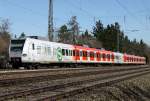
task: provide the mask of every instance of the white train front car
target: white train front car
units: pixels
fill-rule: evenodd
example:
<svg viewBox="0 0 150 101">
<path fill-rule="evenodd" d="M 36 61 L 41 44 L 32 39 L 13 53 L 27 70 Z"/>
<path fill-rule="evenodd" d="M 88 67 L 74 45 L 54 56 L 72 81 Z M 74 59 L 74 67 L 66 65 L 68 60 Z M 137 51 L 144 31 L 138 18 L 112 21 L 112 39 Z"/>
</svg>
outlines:
<svg viewBox="0 0 150 101">
<path fill-rule="evenodd" d="M 14 66 L 12 67 L 17 67 L 22 65 L 22 53 L 24 46 L 25 41 L 27 40 L 23 39 L 12 39 L 10 44 L 9 51 L 9 59 L 10 63 Z"/>
<path fill-rule="evenodd" d="M 71 45 L 59 43 L 46 41 L 29 38 L 26 38 L 22 44 L 21 45 L 19 50 L 18 48 L 18 44 L 16 43 L 20 40 L 17 40 L 15 44 L 13 43 L 11 43 L 10 49 L 11 48 L 10 52 L 10 56 L 12 64 L 16 67 L 17 66 L 27 66 L 32 65 L 45 64 L 66 63 L 75 63 L 75 60 L 73 58 L 73 53 L 74 47 Z M 12 50 L 12 48 L 15 48 L 15 50 Z M 13 42 L 13 40 L 11 41 Z M 20 61 L 17 61 L 18 60 Z"/>
</svg>

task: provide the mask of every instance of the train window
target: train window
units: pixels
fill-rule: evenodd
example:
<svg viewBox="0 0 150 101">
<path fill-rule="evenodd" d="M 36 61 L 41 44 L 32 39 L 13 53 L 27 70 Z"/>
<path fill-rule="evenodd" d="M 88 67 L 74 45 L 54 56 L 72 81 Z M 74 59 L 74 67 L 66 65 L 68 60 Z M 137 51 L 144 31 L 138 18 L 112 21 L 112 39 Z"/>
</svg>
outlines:
<svg viewBox="0 0 150 101">
<path fill-rule="evenodd" d="M 48 55 L 51 55 L 51 48 L 49 46 L 47 49 Z"/>
<path fill-rule="evenodd" d="M 127 61 L 129 62 L 129 57 L 127 57 Z"/>
<path fill-rule="evenodd" d="M 37 54 L 41 54 L 41 46 L 37 46 Z"/>
<path fill-rule="evenodd" d="M 70 56 L 72 56 L 71 49 L 70 51 Z"/>
<path fill-rule="evenodd" d="M 77 56 L 81 55 L 79 54 L 79 50 L 76 50 L 76 56 Z"/>
<path fill-rule="evenodd" d="M 102 54 L 100 52 L 100 60 L 102 58 Z"/>
<path fill-rule="evenodd" d="M 83 51 L 83 57 L 86 57 L 85 51 Z"/>
<path fill-rule="evenodd" d="M 94 58 L 94 52 L 90 52 L 90 57 Z"/>
<path fill-rule="evenodd" d="M 75 50 L 73 50 L 73 56 L 75 56 Z"/>
<path fill-rule="evenodd" d="M 68 50 L 66 48 L 66 56 L 70 55 L 69 54 Z"/>
<path fill-rule="evenodd" d="M 68 56 L 72 55 L 71 54 L 71 51 L 69 49 L 68 51 Z"/>
<path fill-rule="evenodd" d="M 90 57 L 92 57 L 92 52 L 90 52 Z"/>
<path fill-rule="evenodd" d="M 120 60 L 120 56 L 116 56 L 116 59 L 119 60 Z"/>
<path fill-rule="evenodd" d="M 85 57 L 87 57 L 87 51 L 85 51 Z"/>
<path fill-rule="evenodd" d="M 47 47 L 45 47 L 45 52 L 47 55 Z"/>
<path fill-rule="evenodd" d="M 65 49 L 62 49 L 62 55 L 65 55 Z"/>
<path fill-rule="evenodd" d="M 97 54 L 97 58 L 100 58 L 100 54 L 98 52 Z"/>
<path fill-rule="evenodd" d="M 69 50 L 69 56 L 71 56 L 71 50 Z"/>
<path fill-rule="evenodd" d="M 83 57 L 87 57 L 87 52 L 85 51 L 83 51 Z"/>
<path fill-rule="evenodd" d="M 118 56 L 115 56 L 116 60 L 118 60 Z"/>
<path fill-rule="evenodd" d="M 72 56 L 72 50 L 70 50 L 70 56 Z"/>
<path fill-rule="evenodd" d="M 102 54 L 103 59 L 107 58 L 106 57 L 105 54 Z"/>
<path fill-rule="evenodd" d="M 32 50 L 35 50 L 35 46 L 36 45 L 32 44 Z"/>
<path fill-rule="evenodd" d="M 108 53 L 107 56 L 108 60 L 110 60 L 110 55 Z"/>
<path fill-rule="evenodd" d="M 94 57 L 94 53 L 92 51 L 91 53 L 91 57 L 93 58 Z"/>
<path fill-rule="evenodd" d="M 132 59 L 130 56 L 130 61 L 131 63 Z"/>
<path fill-rule="evenodd" d="M 81 58 L 83 54 L 81 50 L 80 53 Z"/>
<path fill-rule="evenodd" d="M 111 60 L 114 60 L 114 56 L 113 53 L 111 58 L 113 59 Z"/>
<path fill-rule="evenodd" d="M 102 58 L 102 54 L 100 52 L 100 61 Z"/>
<path fill-rule="evenodd" d="M 53 48 L 53 56 L 57 55 L 56 54 L 56 48 Z"/>
<path fill-rule="evenodd" d="M 18 52 L 22 52 L 25 40 L 23 39 L 24 40 L 20 39 L 16 40 L 15 38 L 15 40 L 11 40 L 11 46 L 10 50 L 15 52 L 20 51 Z"/>
<path fill-rule="evenodd" d="M 93 55 L 95 55 L 93 51 L 92 54 L 93 59 L 95 56 Z"/>
<path fill-rule="evenodd" d="M 86 52 L 82 51 L 82 56 L 85 57 L 85 53 Z"/>
</svg>

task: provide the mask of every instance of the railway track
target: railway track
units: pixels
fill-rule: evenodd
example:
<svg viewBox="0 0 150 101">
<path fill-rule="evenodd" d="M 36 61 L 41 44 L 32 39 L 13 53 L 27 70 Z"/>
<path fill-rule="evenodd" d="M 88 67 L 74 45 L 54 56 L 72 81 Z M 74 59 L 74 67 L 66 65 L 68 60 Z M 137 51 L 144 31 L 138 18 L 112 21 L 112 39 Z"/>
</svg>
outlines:
<svg viewBox="0 0 150 101">
<path fill-rule="evenodd" d="M 77 69 L 67 69 L 66 71 L 62 70 L 57 70 L 59 71 L 54 70 L 50 71 L 51 70 L 47 71 L 43 70 L 41 72 L 39 71 L 33 71 L 22 73 L 21 74 L 26 75 L 26 74 L 29 75 L 33 73 L 35 73 L 35 75 L 29 76 L 25 76 L 21 77 L 21 75 L 18 75 L 20 72 L 16 74 L 16 76 L 13 78 L 9 78 L 5 77 L 5 80 L 3 76 L 3 79 L 0 79 L 0 87 L 7 86 L 18 85 L 26 83 L 33 82 L 35 83 L 36 82 L 50 80 L 54 80 L 67 78 L 72 77 L 79 77 L 89 75 L 109 73 L 118 72 L 124 71 L 135 70 L 141 69 L 141 67 L 139 67 L 136 68 L 123 68 L 119 69 L 121 68 L 113 69 L 107 69 L 93 68 L 93 70 Z M 14 73 L 14 71 L 12 75 L 10 73 L 6 75 L 12 76 L 13 75 L 15 75 Z M 148 68 L 147 66 L 143 66 L 142 68 L 145 69 L 143 68 Z M 36 74 L 40 74 L 39 73 L 43 75 L 38 75 Z M 45 73 L 44 75 L 41 73 Z M 17 76 L 17 79 L 16 77 Z"/>
<path fill-rule="evenodd" d="M 65 89 L 61 88 L 63 89 L 59 89 L 54 91 L 56 93 L 53 95 L 49 96 L 33 100 L 34 101 L 46 101 L 50 100 L 51 101 L 60 100 L 64 98 L 70 97 L 81 93 L 89 91 L 97 87 L 104 87 L 109 86 L 116 83 L 120 82 L 124 80 L 132 79 L 132 78 L 148 74 L 149 73 L 150 73 L 150 71 L 148 72 L 138 73 L 137 73 L 133 75 L 126 76 L 120 77 L 116 79 L 107 80 L 103 80 L 100 82 L 95 82 L 91 84 L 92 83 L 85 85 L 80 85 L 80 87 L 78 86 L 79 87 L 72 86 L 74 87 L 66 87 Z M 50 94 L 54 94 L 52 93 L 50 92 Z"/>
<path fill-rule="evenodd" d="M 0 96 L 0 100 L 4 100 L 11 99 L 17 97 L 23 97 L 27 98 L 31 100 L 37 100 L 41 101 L 49 99 L 52 100 L 56 100 L 60 99 L 64 97 L 72 96 L 72 95 L 80 93 L 87 90 L 91 89 L 96 86 L 106 86 L 111 84 L 116 83 L 123 80 L 128 79 L 145 74 L 150 73 L 150 68 L 144 67 L 142 68 L 131 68 L 119 70 L 120 69 L 114 70 L 103 70 L 102 72 L 98 71 L 85 72 L 85 74 L 79 73 L 81 74 L 77 76 L 77 74 L 73 74 L 65 78 L 60 78 L 61 76 L 57 78 L 50 80 L 59 80 L 63 82 L 64 83 L 60 83 L 56 82 L 56 84 L 52 85 L 48 85 L 36 88 L 35 87 L 33 88 L 27 89 L 29 90 L 15 91 L 10 93 L 2 94 Z M 43 94 L 44 93 L 47 95 L 44 95 L 38 99 L 34 99 L 37 98 L 34 96 L 38 96 Z M 69 78 L 72 80 L 68 80 L 67 82 L 67 78 Z M 48 96 L 49 95 L 51 96 Z"/>
<path fill-rule="evenodd" d="M 60 68 L 46 69 L 39 69 L 35 70 L 37 69 L 31 70 L 13 70 L 15 69 L 11 70 L 0 70 L 0 76 L 3 75 L 12 75 L 21 74 L 25 74 L 40 73 L 50 72 L 54 72 L 58 71 L 56 72 L 60 71 L 58 72 L 63 71 L 67 71 L 78 70 L 82 70 L 87 69 L 85 70 L 90 69 L 88 70 L 93 69 L 112 69 L 117 68 L 115 69 L 119 68 L 118 69 L 128 68 L 132 68 L 130 67 L 134 68 L 138 68 L 136 67 L 138 66 L 130 66 L 132 67 L 127 66 L 101 66 L 99 67 L 88 67 L 74 68 Z M 148 65 L 139 65 L 138 67 L 148 67 Z"/>
</svg>

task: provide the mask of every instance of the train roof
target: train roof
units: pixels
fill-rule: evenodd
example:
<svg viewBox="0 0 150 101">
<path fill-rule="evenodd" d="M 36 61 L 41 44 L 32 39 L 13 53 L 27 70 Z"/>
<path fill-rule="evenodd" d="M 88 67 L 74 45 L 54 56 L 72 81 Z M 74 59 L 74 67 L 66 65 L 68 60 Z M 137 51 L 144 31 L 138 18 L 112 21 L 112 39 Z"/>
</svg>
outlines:
<svg viewBox="0 0 150 101">
<path fill-rule="evenodd" d="M 39 36 L 24 36 L 26 37 L 17 38 L 13 38 L 10 40 L 26 40 L 28 38 L 40 40 L 47 41 L 49 41 L 48 38 Z"/>
</svg>

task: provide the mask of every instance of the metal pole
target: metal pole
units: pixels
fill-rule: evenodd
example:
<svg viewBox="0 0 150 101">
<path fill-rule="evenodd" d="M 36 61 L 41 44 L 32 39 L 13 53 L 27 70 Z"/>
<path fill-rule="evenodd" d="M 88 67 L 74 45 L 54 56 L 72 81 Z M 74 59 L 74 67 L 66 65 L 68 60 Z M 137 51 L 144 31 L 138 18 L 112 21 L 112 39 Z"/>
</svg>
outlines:
<svg viewBox="0 0 150 101">
<path fill-rule="evenodd" d="M 49 41 L 53 41 L 53 0 L 49 0 L 49 10 L 48 15 L 49 13 L 48 20 L 48 35 Z"/>
<path fill-rule="evenodd" d="M 117 34 L 117 52 L 119 52 L 119 31 Z"/>
</svg>

